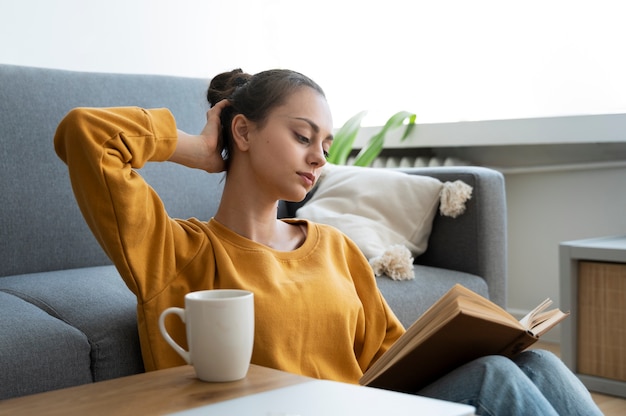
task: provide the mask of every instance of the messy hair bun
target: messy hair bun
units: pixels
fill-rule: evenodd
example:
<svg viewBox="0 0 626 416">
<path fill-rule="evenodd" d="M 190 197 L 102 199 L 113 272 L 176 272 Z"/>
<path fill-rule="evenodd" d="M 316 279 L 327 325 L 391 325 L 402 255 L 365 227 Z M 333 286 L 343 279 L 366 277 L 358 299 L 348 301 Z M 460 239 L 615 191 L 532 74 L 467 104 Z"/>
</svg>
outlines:
<svg viewBox="0 0 626 416">
<path fill-rule="evenodd" d="M 244 73 L 241 69 L 236 69 L 229 72 L 222 73 L 214 77 L 211 81 L 207 94 L 207 98 L 210 105 L 213 106 L 223 99 L 228 99 L 233 93 L 235 89 L 245 84 L 252 75 Z"/>
<path fill-rule="evenodd" d="M 212 106 L 225 99 L 229 100 L 230 105 L 224 108 L 221 113 L 222 135 L 222 142 L 221 151 L 228 167 L 230 157 L 232 153 L 232 136 L 231 125 L 234 115 L 242 114 L 251 121 L 258 123 L 261 127 L 272 109 L 283 104 L 291 94 L 300 88 L 305 87 L 311 88 L 318 92 L 321 96 L 325 96 L 322 88 L 309 78 L 295 71 L 279 69 L 265 71 L 252 75 L 245 73 L 239 68 L 231 71 L 222 73 L 216 76 L 211 81 L 207 93 L 207 101 Z"/>
</svg>

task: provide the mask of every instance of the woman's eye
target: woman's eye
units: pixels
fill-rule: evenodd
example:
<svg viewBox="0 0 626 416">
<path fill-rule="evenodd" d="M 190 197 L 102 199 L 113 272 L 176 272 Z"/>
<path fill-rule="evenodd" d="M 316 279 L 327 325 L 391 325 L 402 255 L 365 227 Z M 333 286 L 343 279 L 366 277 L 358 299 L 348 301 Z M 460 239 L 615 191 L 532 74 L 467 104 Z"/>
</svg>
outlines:
<svg viewBox="0 0 626 416">
<path fill-rule="evenodd" d="M 296 133 L 297 140 L 301 142 L 306 144 L 310 143 L 310 139 L 304 136 L 297 134 Z"/>
<path fill-rule="evenodd" d="M 309 138 L 296 133 L 294 133 L 297 140 L 301 143 L 308 145 L 311 143 L 311 139 L 309 139 Z M 329 152 L 325 149 L 324 148 L 323 153 L 323 154 L 326 160 L 327 159 L 329 158 Z"/>
</svg>

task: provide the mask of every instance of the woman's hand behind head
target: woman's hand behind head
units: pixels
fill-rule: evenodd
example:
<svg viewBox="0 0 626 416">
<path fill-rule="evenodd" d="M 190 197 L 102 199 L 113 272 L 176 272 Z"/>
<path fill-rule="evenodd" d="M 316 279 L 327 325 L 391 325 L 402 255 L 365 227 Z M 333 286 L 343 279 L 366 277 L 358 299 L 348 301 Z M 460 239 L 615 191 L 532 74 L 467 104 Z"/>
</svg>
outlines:
<svg viewBox="0 0 626 416">
<path fill-rule="evenodd" d="M 221 123 L 221 114 L 223 109 L 230 105 L 228 100 L 222 100 L 214 105 L 207 113 L 207 122 L 204 127 L 199 136 L 205 146 L 206 165 L 203 169 L 211 173 L 225 171 L 226 165 L 223 155 L 223 127 Z"/>
<path fill-rule="evenodd" d="M 190 135 L 178 129 L 178 138 L 176 150 L 168 160 L 192 168 L 201 169 L 211 173 L 223 172 L 227 167 L 222 154 L 222 133 L 223 129 L 221 124 L 220 117 L 222 110 L 230 104 L 227 100 L 222 100 L 212 107 L 207 113 L 207 122 L 199 135 Z"/>
</svg>

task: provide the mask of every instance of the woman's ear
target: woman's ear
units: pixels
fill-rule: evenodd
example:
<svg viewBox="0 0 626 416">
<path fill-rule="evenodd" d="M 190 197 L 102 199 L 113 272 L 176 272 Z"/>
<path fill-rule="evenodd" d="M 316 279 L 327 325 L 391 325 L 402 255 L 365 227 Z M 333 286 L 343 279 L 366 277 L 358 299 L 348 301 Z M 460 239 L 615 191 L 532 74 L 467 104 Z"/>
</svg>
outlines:
<svg viewBox="0 0 626 416">
<path fill-rule="evenodd" d="M 233 118 L 231 126 L 232 136 L 234 143 L 240 151 L 246 151 L 249 147 L 249 142 L 248 137 L 250 129 L 250 122 L 245 116 L 241 114 L 236 114 Z"/>
</svg>

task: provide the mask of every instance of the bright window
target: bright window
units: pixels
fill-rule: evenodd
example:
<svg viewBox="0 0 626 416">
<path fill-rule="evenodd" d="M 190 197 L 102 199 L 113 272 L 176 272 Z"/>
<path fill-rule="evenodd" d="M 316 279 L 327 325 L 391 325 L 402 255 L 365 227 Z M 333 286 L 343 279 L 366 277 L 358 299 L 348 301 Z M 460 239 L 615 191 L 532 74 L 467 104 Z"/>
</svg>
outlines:
<svg viewBox="0 0 626 416">
<path fill-rule="evenodd" d="M 419 122 L 446 122 L 626 112 L 626 55 L 622 47 L 626 34 L 621 0 L 384 0 L 373 2 L 358 0 L 109 0 L 105 2 L 86 2 L 82 0 L 0 0 L 0 62 L 79 70 L 166 74 L 207 77 L 236 66 L 253 73 L 270 67 L 288 67 L 308 74 L 326 89 L 337 126 L 361 110 L 370 110 L 364 125 L 381 125 L 394 111 L 405 110 L 417 113 Z"/>
</svg>

